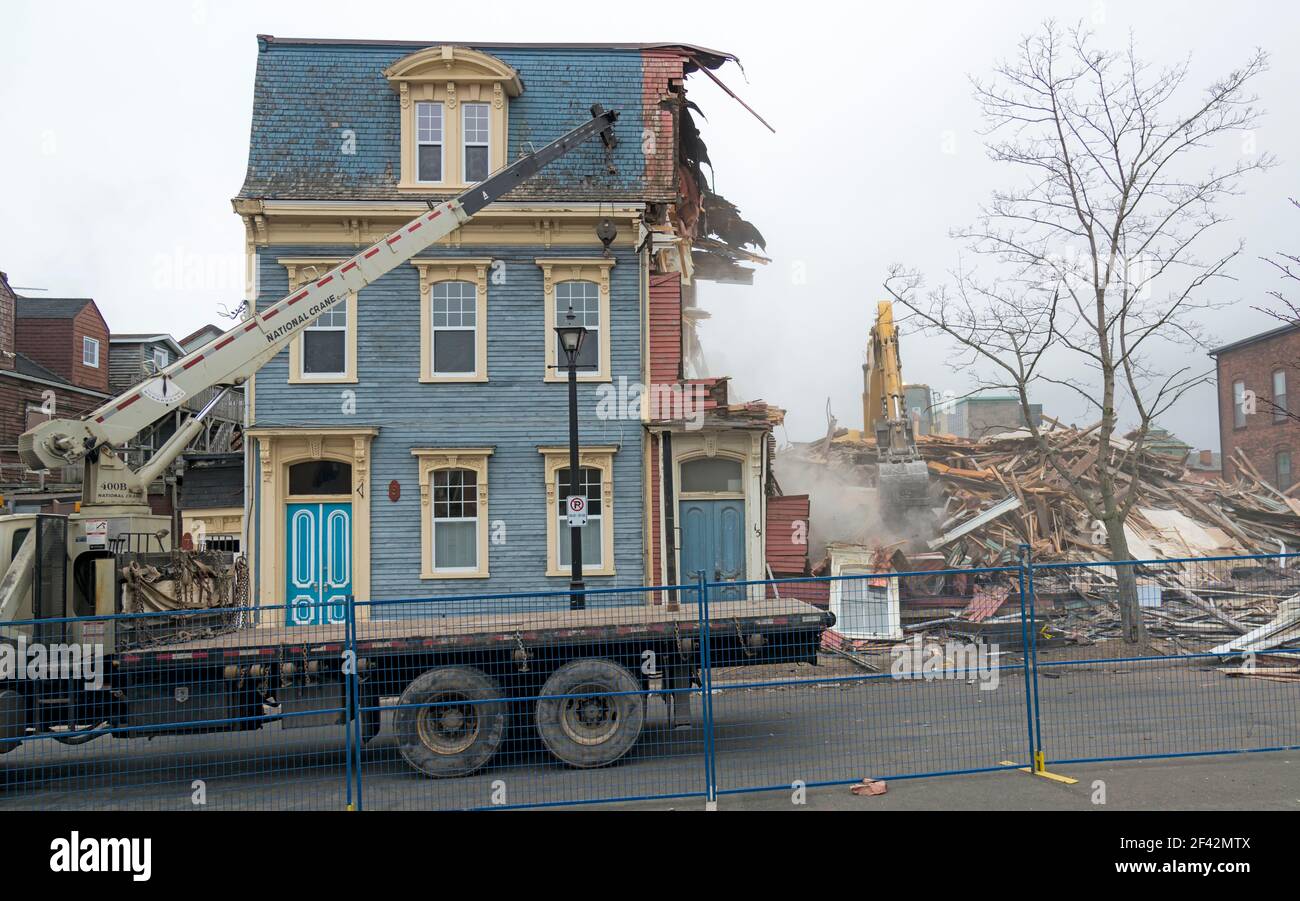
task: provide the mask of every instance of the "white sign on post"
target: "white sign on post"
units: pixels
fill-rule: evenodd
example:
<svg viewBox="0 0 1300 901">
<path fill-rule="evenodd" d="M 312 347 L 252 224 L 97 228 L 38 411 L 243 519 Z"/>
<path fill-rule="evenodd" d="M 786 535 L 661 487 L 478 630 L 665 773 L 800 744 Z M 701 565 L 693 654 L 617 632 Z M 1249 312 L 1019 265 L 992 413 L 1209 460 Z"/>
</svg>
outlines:
<svg viewBox="0 0 1300 901">
<path fill-rule="evenodd" d="M 567 523 L 569 527 L 581 527 L 587 525 L 587 502 L 585 497 L 580 495 L 569 495 L 566 501 Z"/>
<path fill-rule="evenodd" d="M 106 548 L 108 543 L 108 520 L 87 520 L 85 528 L 86 541 L 88 548 L 97 549 Z"/>
</svg>

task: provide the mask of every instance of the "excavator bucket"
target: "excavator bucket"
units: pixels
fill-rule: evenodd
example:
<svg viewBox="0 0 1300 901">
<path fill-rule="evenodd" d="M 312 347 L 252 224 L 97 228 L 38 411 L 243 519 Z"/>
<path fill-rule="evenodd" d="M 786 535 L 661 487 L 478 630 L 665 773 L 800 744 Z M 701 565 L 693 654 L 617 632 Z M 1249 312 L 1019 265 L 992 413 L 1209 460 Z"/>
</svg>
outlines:
<svg viewBox="0 0 1300 901">
<path fill-rule="evenodd" d="M 932 504 L 930 479 L 927 465 L 922 459 L 903 462 L 880 462 L 878 470 L 878 495 L 880 504 L 887 516 L 904 516 L 929 515 Z"/>
</svg>

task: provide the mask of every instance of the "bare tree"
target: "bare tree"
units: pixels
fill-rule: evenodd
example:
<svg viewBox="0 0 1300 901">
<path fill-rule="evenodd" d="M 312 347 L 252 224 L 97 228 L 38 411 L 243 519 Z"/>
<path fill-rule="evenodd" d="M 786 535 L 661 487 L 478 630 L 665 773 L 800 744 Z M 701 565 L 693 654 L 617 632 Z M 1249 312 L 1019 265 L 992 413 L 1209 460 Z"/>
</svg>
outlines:
<svg viewBox="0 0 1300 901">
<path fill-rule="evenodd" d="M 1198 256 L 1206 235 L 1225 220 L 1216 204 L 1238 190 L 1242 176 L 1273 164 L 1269 155 L 1250 152 L 1260 111 L 1249 85 L 1268 65 L 1263 51 L 1215 82 L 1182 111 L 1188 62 L 1157 69 L 1140 60 L 1131 40 L 1123 52 L 1098 51 L 1089 32 L 1046 24 L 1020 41 L 1016 57 L 997 66 L 990 81 L 971 80 L 987 126 L 984 133 L 992 160 L 1011 165 L 1021 177 L 1016 188 L 994 192 L 973 226 L 954 232 L 967 251 L 950 284 L 923 293 L 919 274 L 894 267 L 884 287 L 929 331 L 953 339 L 979 388 L 1011 390 L 1018 398 L 1041 455 L 1102 527 L 1111 560 L 1132 560 L 1123 526 L 1139 495 L 1137 463 L 1154 421 L 1190 389 L 1209 379 L 1209 368 L 1190 363 L 1160 366 L 1160 359 L 1201 357 L 1170 353 L 1170 345 L 1204 348 L 1195 313 L 1217 302 L 1205 288 L 1227 275 L 1225 266 L 1242 250 L 1240 244 L 1204 259 Z M 1098 463 L 1088 474 L 1073 472 L 1030 414 L 1030 391 L 1049 384 L 1074 393 L 1097 414 Z M 1132 567 L 1116 567 L 1125 640 L 1139 643 L 1144 637 Z M 1244 134 L 1242 148 L 1217 167 L 1211 158 L 1223 137 Z M 1133 432 L 1120 435 L 1121 405 Z"/>
<path fill-rule="evenodd" d="M 1277 289 L 1267 293 L 1277 302 L 1272 306 L 1259 309 L 1286 325 L 1300 327 L 1300 301 L 1288 295 L 1285 289 Z M 1300 254 L 1278 252 L 1264 260 L 1278 271 L 1284 283 L 1300 282 Z M 1290 401 L 1291 393 L 1288 388 L 1288 403 L 1279 405 L 1272 393 L 1264 403 L 1267 411 L 1294 421 L 1300 421 L 1300 407 Z M 1288 368 L 1300 377 L 1300 359 L 1288 361 Z M 1292 197 L 1291 204 L 1300 210 L 1300 202 Z M 1277 486 L 1286 491 L 1289 486 Z"/>
</svg>

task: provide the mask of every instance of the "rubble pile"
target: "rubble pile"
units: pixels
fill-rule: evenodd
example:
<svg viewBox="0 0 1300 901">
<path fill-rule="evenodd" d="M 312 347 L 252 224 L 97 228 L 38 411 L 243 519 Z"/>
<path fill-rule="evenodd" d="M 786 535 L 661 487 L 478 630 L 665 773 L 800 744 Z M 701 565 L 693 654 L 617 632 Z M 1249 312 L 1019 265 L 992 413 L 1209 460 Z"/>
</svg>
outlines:
<svg viewBox="0 0 1300 901">
<path fill-rule="evenodd" d="M 927 542 L 954 566 L 992 566 L 1015 561 L 1020 544 L 1029 544 L 1036 562 L 1081 562 L 1110 560 L 1104 530 L 1094 521 L 1061 474 L 1044 458 L 1029 430 L 1017 430 L 979 440 L 940 435 L 919 436 L 917 446 L 935 481 L 942 509 L 936 537 Z M 1113 465 L 1123 460 L 1122 485 L 1137 477 L 1139 498 L 1126 527 L 1132 557 L 1142 559 L 1265 554 L 1300 550 L 1300 500 L 1271 486 L 1242 459 L 1242 477 L 1234 482 L 1189 480 L 1182 461 L 1144 448 L 1139 453 L 1129 441 L 1114 436 L 1110 450 Z M 1100 448 L 1096 430 L 1050 425 L 1042 432 L 1074 478 L 1088 487 L 1095 486 Z M 846 430 L 830 440 L 801 445 L 794 450 L 806 461 L 856 470 L 875 467 L 874 443 Z"/>
<path fill-rule="evenodd" d="M 1237 459 L 1239 476 L 1234 482 L 1193 480 L 1179 458 L 1115 437 L 1109 452 L 1122 486 L 1137 478 L 1138 499 L 1125 525 L 1131 559 L 1147 561 L 1135 573 L 1149 636 L 1186 650 L 1221 649 L 1225 653 L 1300 645 L 1300 560 L 1206 561 L 1210 558 L 1300 551 L 1300 487 L 1284 492 L 1267 483 L 1245 458 Z M 945 435 L 918 436 L 917 446 L 931 473 L 938 519 L 927 533 L 872 536 L 883 548 L 896 549 L 892 568 L 900 572 L 940 566 L 956 568 L 1004 566 L 1018 561 L 1021 545 L 1029 545 L 1035 563 L 1104 563 L 1111 560 L 1105 531 L 1071 489 L 1067 479 L 1044 458 L 1032 433 L 1023 428 L 978 440 Z M 1069 637 L 1083 644 L 1120 636 L 1117 567 L 1080 565 L 1037 570 L 1034 590 L 1041 611 Z M 840 430 L 824 439 L 786 450 L 803 464 L 823 467 L 846 484 L 871 484 L 876 466 L 875 444 L 856 431 Z M 1097 426 L 1078 430 L 1046 419 L 1043 433 L 1071 477 L 1086 487 L 1095 487 L 1100 453 Z M 945 619 L 995 622 L 1008 612 L 1003 593 L 984 599 L 965 589 L 956 591 L 970 602 L 965 610 L 951 611 Z M 909 605 L 923 614 L 912 581 L 904 588 L 903 617 L 907 623 Z M 951 595 L 957 587 L 951 578 L 936 594 Z M 812 497 L 815 517 L 819 498 Z"/>
</svg>

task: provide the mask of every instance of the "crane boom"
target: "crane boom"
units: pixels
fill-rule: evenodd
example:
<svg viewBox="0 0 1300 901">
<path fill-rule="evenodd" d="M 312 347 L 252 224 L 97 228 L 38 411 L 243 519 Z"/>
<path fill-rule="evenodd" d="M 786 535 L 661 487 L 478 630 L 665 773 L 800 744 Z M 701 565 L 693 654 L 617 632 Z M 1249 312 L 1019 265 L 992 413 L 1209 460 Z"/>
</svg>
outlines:
<svg viewBox="0 0 1300 901">
<path fill-rule="evenodd" d="M 298 334 L 328 310 L 457 229 L 480 210 L 586 140 L 599 134 L 606 147 L 615 146 L 612 129 L 619 112 L 592 106 L 592 119 L 538 150 L 523 157 L 453 199 L 437 204 L 405 225 L 269 307 L 252 316 L 160 372 L 79 419 L 56 419 L 42 424 L 20 436 L 19 450 L 24 462 L 34 470 L 64 466 L 95 457 L 102 448 L 123 444 L 193 395 L 210 387 L 240 384 L 284 349 Z M 86 498 L 90 500 L 132 500 L 136 498 Z"/>
</svg>

